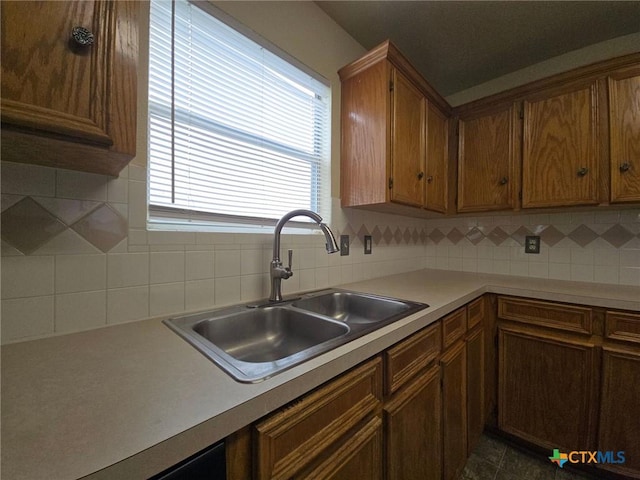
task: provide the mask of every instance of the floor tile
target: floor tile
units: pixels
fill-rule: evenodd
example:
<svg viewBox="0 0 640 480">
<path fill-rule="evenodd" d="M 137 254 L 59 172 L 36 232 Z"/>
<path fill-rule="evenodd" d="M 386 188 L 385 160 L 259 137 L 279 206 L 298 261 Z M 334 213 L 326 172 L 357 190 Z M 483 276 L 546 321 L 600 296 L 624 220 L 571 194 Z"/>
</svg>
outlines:
<svg viewBox="0 0 640 480">
<path fill-rule="evenodd" d="M 525 473 L 524 476 L 510 472 L 506 472 L 501 470 L 498 470 L 496 477 L 495 475 L 495 480 L 528 480 L 528 478 Z M 549 480 L 553 480 L 553 477 L 549 477 Z"/>
<path fill-rule="evenodd" d="M 531 480 L 552 480 L 555 476 L 555 466 L 545 458 L 541 456 L 537 457 L 527 453 L 518 450 L 512 447 L 507 447 L 500 469 L 501 471 L 519 476 Z"/>
<path fill-rule="evenodd" d="M 544 455 L 531 453 L 515 448 L 498 436 L 484 434 L 469 458 L 462 473 L 458 479 L 463 480 L 597 480 L 596 477 L 580 472 L 573 471 L 566 468 L 561 469 L 551 463 Z"/>
<path fill-rule="evenodd" d="M 482 459 L 497 466 L 500 466 L 502 460 L 507 447 L 505 443 L 497 438 L 485 434 L 483 434 L 473 452 Z"/>
<path fill-rule="evenodd" d="M 565 468 L 562 469 L 558 468 L 556 470 L 555 480 L 591 480 L 597 478 L 587 474 L 578 473 L 574 471 L 568 470 Z"/>
<path fill-rule="evenodd" d="M 495 465 L 486 461 L 474 453 L 470 455 L 470 456 L 460 477 L 460 480 L 493 480 L 498 469 L 497 465 Z"/>
</svg>

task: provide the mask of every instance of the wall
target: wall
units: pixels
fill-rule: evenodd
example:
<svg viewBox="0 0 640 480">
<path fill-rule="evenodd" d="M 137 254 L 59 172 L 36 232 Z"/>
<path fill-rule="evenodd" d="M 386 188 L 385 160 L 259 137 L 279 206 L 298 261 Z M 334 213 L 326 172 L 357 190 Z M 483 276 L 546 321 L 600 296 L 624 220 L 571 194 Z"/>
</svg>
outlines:
<svg viewBox="0 0 640 480">
<path fill-rule="evenodd" d="M 267 269 L 272 247 L 272 235 L 147 231 L 146 173 L 146 61 L 145 55 L 141 55 L 138 115 L 138 155 L 117 179 L 101 176 L 21 164 L 2 163 L 2 343 L 100 327 L 105 325 L 214 307 L 266 297 L 269 285 Z M 336 234 L 349 233 L 352 241 L 350 257 L 325 254 L 322 235 L 284 235 L 282 249 L 294 248 L 294 276 L 282 283 L 285 294 L 425 267 L 426 226 L 421 220 L 355 211 L 343 212 L 339 207 L 339 108 L 340 88 L 337 70 L 362 54 L 365 50 L 311 2 L 222 2 L 218 5 L 329 80 L 332 88 L 332 180 L 333 202 L 331 226 Z M 365 257 L 356 233 L 375 233 L 373 253 Z M 144 24 L 141 29 L 141 52 L 147 50 Z"/>
<path fill-rule="evenodd" d="M 138 115 L 138 155 L 118 178 L 19 164 L 2 163 L 2 343 L 102 327 L 112 324 L 253 300 L 268 295 L 267 266 L 271 256 L 271 235 L 151 231 L 146 225 L 146 58 L 141 57 Z M 326 255 L 320 235 L 284 235 L 282 249 L 294 248 L 294 276 L 282 283 L 285 294 L 418 269 L 425 267 L 640 285 L 640 210 L 615 209 L 601 212 L 536 215 L 503 215 L 421 220 L 339 208 L 339 81 L 335 71 L 363 53 L 363 49 L 311 2 L 219 2 L 219 6 L 330 80 L 332 88 L 332 227 L 336 234 L 348 233 L 352 239 L 351 256 Z M 524 256 L 521 251 L 523 229 L 542 233 L 543 247 L 540 256 Z M 374 242 L 373 255 L 362 254 L 362 235 L 371 234 Z"/>
<path fill-rule="evenodd" d="M 640 286 L 640 208 L 628 209 L 605 209 L 593 211 L 573 210 L 569 213 L 481 216 L 428 221 L 427 266 L 431 268 L 482 273 L 491 273 L 532 277 Z M 541 239 L 541 254 L 524 254 L 524 240 L 527 235 L 539 235 Z"/>
<path fill-rule="evenodd" d="M 612 58 L 638 52 L 638 45 L 640 45 L 640 33 L 634 33 L 596 44 L 564 54 L 496 78 L 484 83 L 456 93 L 446 98 L 450 105 L 457 106 L 537 80 L 576 68 Z"/>
</svg>

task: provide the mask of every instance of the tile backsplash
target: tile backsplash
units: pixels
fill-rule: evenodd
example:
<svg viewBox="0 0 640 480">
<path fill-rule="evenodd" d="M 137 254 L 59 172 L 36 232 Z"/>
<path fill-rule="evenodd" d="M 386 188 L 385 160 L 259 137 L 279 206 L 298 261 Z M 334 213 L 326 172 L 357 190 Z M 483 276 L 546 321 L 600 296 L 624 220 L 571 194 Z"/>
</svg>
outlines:
<svg viewBox="0 0 640 480">
<path fill-rule="evenodd" d="M 118 178 L 6 162 L 2 164 L 2 343 L 95 328 L 111 324 L 204 309 L 256 299 L 268 295 L 268 266 L 272 253 L 272 234 L 238 234 L 184 231 L 147 230 L 145 168 L 130 164 Z M 294 249 L 294 276 L 283 283 L 284 294 L 320 288 L 424 268 L 430 268 L 632 285 L 640 286 L 640 209 L 611 209 L 575 213 L 438 218 L 426 220 L 341 208 L 335 198 L 330 225 L 336 235 L 349 234 L 351 242 L 350 256 L 326 255 L 321 235 L 283 235 L 282 250 Z M 541 254 L 525 254 L 523 244 L 526 235 L 540 235 L 542 242 Z M 373 254 L 363 255 L 363 235 L 372 235 Z"/>
</svg>

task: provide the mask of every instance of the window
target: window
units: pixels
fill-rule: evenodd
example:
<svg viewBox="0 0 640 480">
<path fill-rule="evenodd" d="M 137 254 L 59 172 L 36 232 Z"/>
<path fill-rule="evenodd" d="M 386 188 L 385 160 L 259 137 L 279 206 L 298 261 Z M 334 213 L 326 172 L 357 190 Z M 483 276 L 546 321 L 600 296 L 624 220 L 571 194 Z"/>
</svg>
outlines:
<svg viewBox="0 0 640 480">
<path fill-rule="evenodd" d="M 151 220 L 172 218 L 171 222 L 202 223 L 208 221 L 227 224 L 273 225 L 274 221 L 290 210 L 304 208 L 327 213 L 330 196 L 329 181 L 330 89 L 324 79 L 273 47 L 265 48 L 266 42 L 257 43 L 219 19 L 222 15 L 206 2 L 190 3 L 183 1 L 155 1 L 151 1 L 149 86 L 149 203 Z"/>
</svg>

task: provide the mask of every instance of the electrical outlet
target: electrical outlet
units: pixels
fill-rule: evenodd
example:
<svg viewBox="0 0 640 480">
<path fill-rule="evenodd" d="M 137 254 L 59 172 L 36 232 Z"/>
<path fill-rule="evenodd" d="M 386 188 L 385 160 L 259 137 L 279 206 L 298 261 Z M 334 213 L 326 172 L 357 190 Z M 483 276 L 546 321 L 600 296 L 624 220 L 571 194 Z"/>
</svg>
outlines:
<svg viewBox="0 0 640 480">
<path fill-rule="evenodd" d="M 525 253 L 532 254 L 540 254 L 540 236 L 526 236 L 525 241 Z"/>
<path fill-rule="evenodd" d="M 348 256 L 349 254 L 349 235 L 340 235 L 340 255 L 343 256 Z"/>
<path fill-rule="evenodd" d="M 365 255 L 373 253 L 372 252 L 372 236 L 370 235 L 365 235 L 364 238 L 364 253 Z"/>
</svg>

